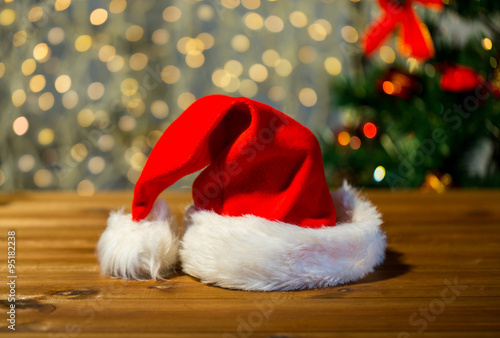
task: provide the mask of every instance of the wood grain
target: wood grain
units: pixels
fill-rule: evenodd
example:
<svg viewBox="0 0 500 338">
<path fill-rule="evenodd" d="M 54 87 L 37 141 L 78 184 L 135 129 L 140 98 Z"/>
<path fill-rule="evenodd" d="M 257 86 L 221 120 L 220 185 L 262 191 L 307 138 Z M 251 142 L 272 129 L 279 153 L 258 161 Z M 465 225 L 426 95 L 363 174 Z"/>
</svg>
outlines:
<svg viewBox="0 0 500 338">
<path fill-rule="evenodd" d="M 82 197 L 70 192 L 24 192 L 0 196 L 0 251 L 6 254 L 0 269 L 3 276 L 8 276 L 6 240 L 8 230 L 16 230 L 17 252 L 17 304 L 16 332 L 23 332 L 23 337 L 44 335 L 50 337 L 269 337 L 459 337 L 500 337 L 500 192 L 492 190 L 474 190 L 452 191 L 442 194 L 426 194 L 416 191 L 369 191 L 364 191 L 382 212 L 389 245 L 385 262 L 361 281 L 327 289 L 280 293 L 242 292 L 210 286 L 182 273 L 180 269 L 166 281 L 125 281 L 101 277 L 95 255 L 96 242 L 104 229 L 109 211 L 130 205 L 132 192 L 104 192 L 91 197 Z M 191 200 L 187 192 L 171 192 L 163 196 L 170 204 L 179 221 Z M 8 289 L 3 281 L 1 291 L 0 332 L 8 333 L 6 319 Z"/>
</svg>

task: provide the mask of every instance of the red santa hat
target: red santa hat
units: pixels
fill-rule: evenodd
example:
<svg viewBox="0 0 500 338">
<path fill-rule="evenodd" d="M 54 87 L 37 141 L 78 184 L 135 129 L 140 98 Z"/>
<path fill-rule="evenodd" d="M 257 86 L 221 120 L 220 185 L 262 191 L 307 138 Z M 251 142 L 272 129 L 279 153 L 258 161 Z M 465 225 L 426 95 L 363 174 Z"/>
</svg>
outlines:
<svg viewBox="0 0 500 338">
<path fill-rule="evenodd" d="M 214 95 L 199 99 L 168 127 L 152 151 L 135 187 L 131 215 L 121 211 L 112 213 L 108 221 L 108 225 L 98 244 L 98 254 L 102 270 L 106 275 L 130 279 L 162 278 L 173 268 L 179 258 L 185 272 L 205 282 L 232 289 L 272 291 L 277 290 L 291 290 L 331 286 L 356 280 L 370 272 L 383 261 L 386 245 L 385 236 L 380 228 L 381 218 L 376 208 L 346 184 L 331 195 L 327 187 L 319 144 L 313 134 L 305 127 L 286 115 L 269 106 L 249 99 Z M 182 240 L 165 203 L 160 200 L 154 203 L 160 193 L 181 178 L 202 169 L 192 186 L 194 205 L 186 212 Z"/>
</svg>

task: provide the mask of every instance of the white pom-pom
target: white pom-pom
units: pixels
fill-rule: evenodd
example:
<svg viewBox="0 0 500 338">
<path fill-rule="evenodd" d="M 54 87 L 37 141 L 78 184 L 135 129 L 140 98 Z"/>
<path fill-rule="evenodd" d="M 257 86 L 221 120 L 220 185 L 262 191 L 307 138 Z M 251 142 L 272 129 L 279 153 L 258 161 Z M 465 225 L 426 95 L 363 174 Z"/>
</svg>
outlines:
<svg viewBox="0 0 500 338">
<path fill-rule="evenodd" d="M 108 276 L 139 280 L 144 279 L 162 279 L 172 270 L 176 263 L 179 244 L 179 238 L 178 229 L 165 202 L 159 198 L 153 207 L 149 220 L 133 221 L 130 214 L 124 214 L 123 210 L 111 213 L 108 219 L 106 230 L 102 234 L 97 247 L 97 252 L 103 274 Z"/>
</svg>

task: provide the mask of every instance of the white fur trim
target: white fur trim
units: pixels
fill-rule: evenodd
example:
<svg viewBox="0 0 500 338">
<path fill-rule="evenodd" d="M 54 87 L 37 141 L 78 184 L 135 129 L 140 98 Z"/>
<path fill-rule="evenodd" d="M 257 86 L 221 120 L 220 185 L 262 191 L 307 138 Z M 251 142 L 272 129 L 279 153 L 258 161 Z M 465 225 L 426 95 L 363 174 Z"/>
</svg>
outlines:
<svg viewBox="0 0 500 338">
<path fill-rule="evenodd" d="M 317 229 L 303 228 L 290 224 L 272 221 L 251 215 L 237 217 L 221 216 L 211 211 L 199 211 L 192 209 L 185 221 L 186 230 L 182 242 L 180 253 L 184 271 L 206 283 L 211 283 L 225 288 L 260 291 L 284 291 L 333 286 L 362 278 L 384 260 L 386 244 L 385 235 L 380 229 L 381 215 L 370 202 L 361 198 L 355 190 L 345 183 L 343 187 L 332 194 L 337 214 L 338 222 L 336 226 Z"/>
<path fill-rule="evenodd" d="M 145 219 L 138 222 L 132 221 L 131 214 L 124 214 L 122 210 L 111 213 L 108 219 L 107 226 L 98 243 L 97 250 L 98 256 L 101 266 L 101 271 L 104 275 L 129 279 L 162 279 L 176 264 L 179 244 L 178 229 L 170 214 L 168 207 L 163 200 L 158 199 L 150 214 L 150 220 Z"/>
</svg>

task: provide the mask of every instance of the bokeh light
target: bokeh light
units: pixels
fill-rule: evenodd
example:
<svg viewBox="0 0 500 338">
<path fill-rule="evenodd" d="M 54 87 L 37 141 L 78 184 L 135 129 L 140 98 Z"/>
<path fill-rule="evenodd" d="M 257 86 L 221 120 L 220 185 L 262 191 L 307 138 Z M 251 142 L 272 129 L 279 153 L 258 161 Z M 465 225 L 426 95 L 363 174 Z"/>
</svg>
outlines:
<svg viewBox="0 0 500 338">
<path fill-rule="evenodd" d="M 377 133 L 377 129 L 375 125 L 373 123 L 369 122 L 363 126 L 363 131 L 366 137 L 371 139 L 375 137 Z"/>
<path fill-rule="evenodd" d="M 374 170 L 373 175 L 373 177 L 376 182 L 380 182 L 385 178 L 386 172 L 385 168 L 383 166 L 379 166 Z"/>
<path fill-rule="evenodd" d="M 22 116 L 17 118 L 16 118 L 13 123 L 13 130 L 16 135 L 21 136 L 25 134 L 28 130 L 29 126 L 29 123 L 26 117 Z"/>
<path fill-rule="evenodd" d="M 344 131 L 343 131 L 339 133 L 337 139 L 340 145 L 341 144 L 343 146 L 349 145 L 351 138 L 348 132 Z"/>
<path fill-rule="evenodd" d="M 108 17 L 108 13 L 105 9 L 101 8 L 98 8 L 93 11 L 90 16 L 90 21 L 92 25 L 101 25 L 106 22 L 106 21 Z"/>
</svg>

